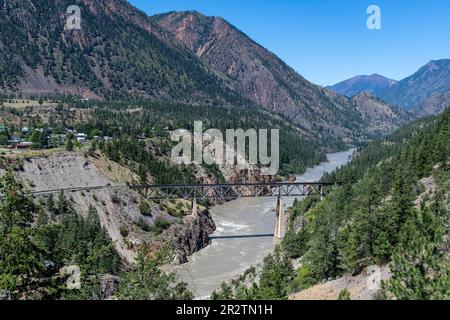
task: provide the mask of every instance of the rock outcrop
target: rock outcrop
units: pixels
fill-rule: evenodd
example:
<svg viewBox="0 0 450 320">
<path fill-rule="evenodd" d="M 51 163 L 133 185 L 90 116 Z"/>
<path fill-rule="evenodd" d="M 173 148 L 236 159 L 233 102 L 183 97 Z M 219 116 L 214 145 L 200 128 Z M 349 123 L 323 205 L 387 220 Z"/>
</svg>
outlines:
<svg viewBox="0 0 450 320">
<path fill-rule="evenodd" d="M 113 275 L 107 274 L 103 274 L 105 275 L 102 275 L 100 280 L 101 298 L 103 300 L 108 300 L 113 299 L 113 298 L 116 294 L 118 285 L 120 280 L 120 277 Z"/>
<path fill-rule="evenodd" d="M 185 218 L 183 225 L 178 225 L 171 229 L 172 240 L 172 244 L 174 248 L 175 256 L 173 263 L 178 264 L 186 263 L 188 256 L 204 248 L 211 243 L 209 236 L 216 230 L 216 226 L 208 210 L 204 209 L 197 213 Z"/>
</svg>

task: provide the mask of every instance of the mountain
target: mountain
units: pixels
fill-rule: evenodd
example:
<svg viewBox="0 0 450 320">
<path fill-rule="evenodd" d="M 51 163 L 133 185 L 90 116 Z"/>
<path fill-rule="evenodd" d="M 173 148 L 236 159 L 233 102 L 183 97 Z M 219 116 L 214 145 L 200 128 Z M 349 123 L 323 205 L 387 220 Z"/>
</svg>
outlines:
<svg viewBox="0 0 450 320">
<path fill-rule="evenodd" d="M 153 16 L 153 21 L 166 30 L 187 47 L 203 61 L 217 71 L 233 80 L 239 93 L 272 112 L 280 113 L 289 118 L 302 128 L 332 132 L 342 136 L 351 128 L 359 128 L 360 117 L 348 100 L 328 90 L 309 82 L 281 60 L 277 56 L 255 42 L 239 30 L 220 17 L 208 17 L 194 11 L 188 12 L 174 12 Z"/>
<path fill-rule="evenodd" d="M 398 82 L 376 74 L 369 76 L 357 76 L 329 87 L 332 90 L 340 94 L 350 97 L 365 91 L 373 93 L 384 101 L 392 105 L 395 105 L 413 113 L 417 116 L 423 116 L 441 113 L 450 103 L 450 59 L 439 60 L 431 61 L 412 75 Z"/>
<path fill-rule="evenodd" d="M 369 130 L 376 132 L 380 132 L 384 134 L 391 132 L 403 125 L 411 119 L 411 116 L 405 111 L 389 104 L 376 97 L 374 94 L 367 92 L 362 92 L 352 97 L 351 100 L 362 117 L 365 120 L 370 124 Z"/>
<path fill-rule="evenodd" d="M 379 97 L 390 103 L 401 107 L 407 110 L 410 110 L 419 105 L 423 104 L 425 100 L 433 95 L 441 93 L 450 90 L 450 59 L 444 59 L 431 61 L 412 75 L 396 83 L 389 88 L 378 94 Z"/>
<path fill-rule="evenodd" d="M 67 30 L 65 23 L 67 18 L 66 11 L 73 1 L 67 0 L 10 0 L 0 12 L 0 53 L 3 58 L 0 62 L 0 93 L 14 92 L 26 95 L 47 94 L 77 94 L 90 98 L 120 99 L 129 97 L 160 101 L 180 102 L 184 104 L 225 107 L 248 106 L 260 107 L 295 124 L 303 135 L 331 144 L 366 139 L 367 127 L 372 131 L 374 125 L 364 120 L 351 100 L 332 91 L 313 84 L 305 79 L 275 55 L 255 42 L 223 19 L 218 17 L 207 17 L 196 12 L 169 13 L 150 17 L 133 7 L 124 0 L 78 0 L 82 17 L 81 30 Z"/>
<path fill-rule="evenodd" d="M 89 97 L 137 96 L 150 99 L 167 100 L 203 101 L 211 99 L 224 100 L 231 103 L 242 100 L 232 90 L 231 85 L 200 61 L 188 50 L 155 24 L 148 16 L 133 7 L 123 0 L 81 0 L 75 2 L 81 9 L 82 21 L 80 30 L 68 30 L 65 25 L 67 19 L 66 10 L 75 1 L 65 0 L 42 1 L 38 0 L 11 0 L 5 3 L 5 9 L 0 10 L 0 88 L 7 92 L 18 91 L 25 94 L 76 93 Z"/>
<path fill-rule="evenodd" d="M 432 95 L 428 98 L 422 103 L 415 107 L 412 111 L 414 115 L 421 117 L 431 115 L 436 115 L 442 113 L 446 108 L 450 108 L 450 90 L 441 93 Z"/>
<path fill-rule="evenodd" d="M 370 92 L 376 94 L 383 91 L 387 89 L 397 82 L 396 80 L 393 80 L 377 74 L 373 74 L 371 75 L 364 75 L 356 76 L 352 78 L 338 83 L 328 88 L 340 94 L 350 97 L 362 92 Z"/>
</svg>

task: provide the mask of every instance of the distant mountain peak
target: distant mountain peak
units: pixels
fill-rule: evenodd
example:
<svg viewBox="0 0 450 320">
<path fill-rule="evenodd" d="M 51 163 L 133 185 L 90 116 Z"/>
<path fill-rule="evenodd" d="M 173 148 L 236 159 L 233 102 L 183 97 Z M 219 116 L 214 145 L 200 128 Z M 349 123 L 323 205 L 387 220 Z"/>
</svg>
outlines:
<svg viewBox="0 0 450 320">
<path fill-rule="evenodd" d="M 434 95 L 446 92 L 450 89 L 450 59 L 442 59 L 438 60 L 432 60 L 422 67 L 412 75 L 396 83 L 390 88 L 384 92 L 381 93 L 380 97 L 391 103 L 402 107 L 407 110 L 411 110 L 417 106 L 421 105 L 430 97 Z"/>
<path fill-rule="evenodd" d="M 346 80 L 329 87 L 332 90 L 338 93 L 346 96 L 351 97 L 361 92 L 371 92 L 376 94 L 388 88 L 397 82 L 396 80 L 390 79 L 376 73 L 369 75 L 359 75 Z"/>
</svg>

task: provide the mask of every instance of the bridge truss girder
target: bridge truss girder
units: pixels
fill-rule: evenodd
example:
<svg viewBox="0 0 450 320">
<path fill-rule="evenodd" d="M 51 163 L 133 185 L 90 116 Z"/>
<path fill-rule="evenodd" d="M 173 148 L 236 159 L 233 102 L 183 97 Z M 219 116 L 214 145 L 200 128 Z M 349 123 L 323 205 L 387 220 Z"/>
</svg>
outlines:
<svg viewBox="0 0 450 320">
<path fill-rule="evenodd" d="M 131 189 L 139 190 L 143 190 L 148 200 L 168 200 L 183 199 L 187 200 L 198 199 L 221 199 L 225 200 L 243 197 L 292 197 L 315 196 L 325 196 L 324 186 L 332 184 L 326 183 L 302 183 L 296 182 L 294 183 L 272 183 L 250 184 L 229 184 L 207 185 L 158 185 L 136 186 L 131 186 Z"/>
</svg>

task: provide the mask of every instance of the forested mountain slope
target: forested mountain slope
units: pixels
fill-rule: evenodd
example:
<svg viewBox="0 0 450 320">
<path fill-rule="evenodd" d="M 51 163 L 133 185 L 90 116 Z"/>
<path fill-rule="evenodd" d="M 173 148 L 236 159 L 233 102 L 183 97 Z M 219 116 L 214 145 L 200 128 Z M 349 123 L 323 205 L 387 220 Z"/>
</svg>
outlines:
<svg viewBox="0 0 450 320">
<path fill-rule="evenodd" d="M 217 299 L 286 299 L 290 293 L 302 291 L 319 283 L 346 275 L 356 275 L 370 265 L 389 266 L 391 275 L 371 298 L 384 299 L 450 299 L 450 246 L 449 242 L 450 198 L 450 108 L 443 115 L 419 120 L 397 131 L 388 137 L 368 144 L 349 165 L 323 178 L 324 180 L 345 182 L 342 186 L 332 188 L 324 199 L 309 197 L 303 201 L 295 203 L 290 216 L 290 230 L 282 242 L 282 247 L 266 258 L 257 278 L 254 269 L 248 270 L 242 277 L 231 284 L 225 284 L 212 295 Z M 341 299 L 353 298 L 347 290 L 338 294 Z M 294 270 L 292 259 L 300 258 L 298 270 Z"/>
<path fill-rule="evenodd" d="M 450 108 L 450 90 L 449 90 L 442 93 L 438 93 L 431 96 L 427 98 L 424 102 L 417 106 L 412 110 L 412 113 L 420 117 L 439 114 L 443 112 L 446 108 Z"/>
<path fill-rule="evenodd" d="M 391 105 L 378 98 L 373 94 L 368 92 L 362 92 L 352 97 L 351 101 L 362 117 L 366 121 L 371 124 L 370 125 L 367 130 L 374 133 L 377 132 L 381 134 L 385 134 L 393 132 L 396 129 L 400 127 L 412 119 L 411 115 L 399 108 Z"/>
<path fill-rule="evenodd" d="M 63 300 L 138 299 L 192 299 L 192 293 L 188 291 L 185 284 L 179 283 L 175 274 L 164 272 L 160 269 L 162 265 L 170 262 L 171 257 L 166 247 L 156 254 L 146 245 L 140 247 L 135 265 L 124 268 L 126 262 L 121 260 L 106 230 L 102 227 L 95 207 L 91 206 L 87 215 L 83 218 L 75 210 L 70 199 L 62 195 L 55 199 L 48 200 L 46 204 L 36 203 L 29 197 L 25 195 L 23 185 L 15 179 L 11 173 L 6 173 L 0 180 L 0 192 L 2 196 L 0 203 L 0 275 L 0 300 Z"/>
<path fill-rule="evenodd" d="M 359 115 L 348 100 L 328 90 L 313 84 L 305 79 L 275 55 L 255 42 L 239 30 L 220 17 L 208 17 L 196 12 L 174 12 L 151 17 L 155 22 L 170 33 L 212 68 L 234 80 L 237 85 L 239 93 L 272 112 L 281 113 L 303 128 L 314 131 L 326 131 L 339 136 L 345 136 L 349 133 L 349 129 L 356 131 L 361 128 Z"/>
<path fill-rule="evenodd" d="M 298 277 L 302 287 L 309 280 L 314 282 L 347 273 L 357 273 L 370 264 L 383 265 L 392 261 L 393 279 L 386 284 L 386 289 L 399 299 L 448 298 L 450 294 L 448 227 L 450 216 L 450 143 L 450 109 L 441 116 L 422 120 L 399 130 L 387 138 L 369 144 L 351 164 L 323 179 L 350 182 L 332 191 L 330 195 L 309 210 L 302 204 L 294 211 L 293 220 L 303 217 L 304 225 L 285 239 L 285 244 L 292 256 L 304 256 L 303 273 L 307 277 Z"/>
<path fill-rule="evenodd" d="M 65 25 L 69 16 L 65 12 L 74 1 L 64 0 L 14 0 L 6 2 L 6 6 L 0 11 L 0 53 L 2 57 L 0 64 L 0 88 L 32 94 L 59 93 L 76 93 L 91 97 L 111 97 L 129 95 L 136 95 L 153 99 L 182 99 L 186 101 L 217 99 L 228 103 L 243 100 L 232 94 L 226 80 L 220 78 L 186 49 L 175 41 L 155 24 L 144 14 L 122 0 L 76 1 L 81 10 L 81 30 L 68 30 Z"/>
<path fill-rule="evenodd" d="M 406 110 L 410 110 L 424 102 L 429 97 L 435 94 L 442 93 L 450 89 L 450 59 L 444 59 L 440 60 L 432 60 L 412 75 L 394 84 L 390 87 L 379 94 L 379 97 L 388 102 L 400 107 L 402 107 Z"/>
<path fill-rule="evenodd" d="M 252 128 L 257 129 L 280 129 L 280 174 L 285 175 L 303 171 L 308 167 L 325 160 L 325 150 L 342 149 L 345 145 L 340 139 L 331 137 L 321 133 L 313 135 L 300 130 L 289 120 L 280 116 L 275 116 L 257 107 L 235 107 L 231 108 L 200 106 L 193 107 L 181 104 L 153 103 L 143 101 L 134 103 L 108 102 L 83 103 L 81 107 L 89 109 L 90 115 L 84 122 L 79 124 L 79 129 L 89 132 L 93 130 L 99 130 L 102 134 L 119 138 L 131 138 L 130 145 L 138 144 L 137 136 L 143 134 L 150 136 L 154 135 L 156 130 L 167 136 L 166 127 L 169 131 L 182 128 L 193 132 L 194 121 L 202 121 L 204 130 L 215 127 L 225 133 L 226 129 L 233 128 L 246 130 Z M 163 183 L 177 183 L 181 176 L 175 174 L 168 180 Z M 172 145 L 168 144 L 166 149 L 168 153 Z M 134 112 L 130 111 L 130 104 Z M 95 104 L 95 108 L 90 107 Z"/>
<path fill-rule="evenodd" d="M 0 53 L 3 59 L 0 63 L 0 92 L 30 95 L 61 94 L 75 94 L 90 98 L 107 98 L 111 99 L 137 97 L 150 100 L 180 102 L 190 105 L 227 106 L 259 106 L 289 119 L 304 132 L 310 135 L 321 135 L 328 139 L 339 139 L 352 142 L 365 139 L 368 132 L 379 126 L 363 116 L 349 99 L 310 83 L 277 57 L 222 19 L 206 17 L 198 13 L 174 13 L 149 17 L 122 0 L 78 1 L 82 17 L 80 30 L 68 30 L 65 24 L 68 17 L 66 10 L 72 3 L 67 0 L 40 1 L 36 0 L 8 1 L 0 13 Z"/>
</svg>

